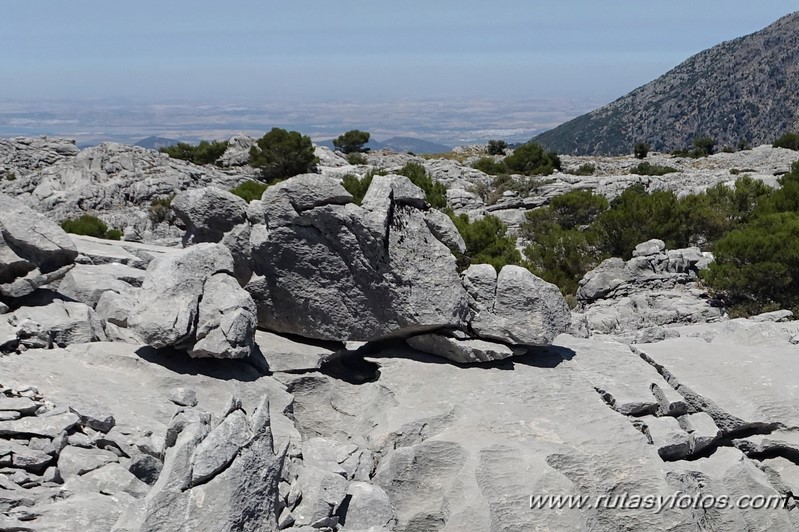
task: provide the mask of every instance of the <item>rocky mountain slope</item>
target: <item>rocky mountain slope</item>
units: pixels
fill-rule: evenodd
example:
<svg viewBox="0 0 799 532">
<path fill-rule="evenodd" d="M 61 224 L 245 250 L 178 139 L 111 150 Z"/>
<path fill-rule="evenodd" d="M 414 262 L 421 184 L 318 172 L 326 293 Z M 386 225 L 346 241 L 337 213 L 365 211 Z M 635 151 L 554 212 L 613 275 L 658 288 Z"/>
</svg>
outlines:
<svg viewBox="0 0 799 532">
<path fill-rule="evenodd" d="M 782 18 L 766 28 L 753 34 L 720 44 L 694 56 L 654 81 L 607 105 L 537 136 L 535 140 L 560 153 L 577 154 L 630 154 L 636 142 L 646 142 L 659 152 L 690 147 L 693 139 L 705 135 L 712 137 L 722 146 L 736 147 L 740 141 L 755 145 L 770 142 L 785 132 L 799 130 L 799 11 Z"/>
<path fill-rule="evenodd" d="M 687 190 L 733 179 L 730 168 L 749 168 L 757 179 L 771 181 L 796 158 L 795 152 L 767 147 L 699 160 L 670 160 L 681 171 L 661 179 L 628 174 L 633 158 L 592 158 L 597 176 L 560 174 L 525 198 L 512 194 L 489 206 L 469 188 L 492 178 L 453 159 L 432 160 L 381 151 L 368 154 L 369 165 L 355 166 L 321 148 L 319 173 L 300 175 L 273 186 L 249 204 L 225 189 L 249 175 L 248 167 L 193 167 L 138 148 L 111 144 L 64 155 L 41 169 L 38 156 L 16 158 L 19 169 L 39 165 L 0 192 L 0 529 L 19 531 L 177 531 L 418 532 L 566 530 L 795 531 L 799 526 L 799 397 L 797 393 L 799 325 L 787 310 L 734 321 L 710 301 L 695 275 L 712 258 L 695 248 L 668 251 L 660 240 L 640 244 L 631 260 L 609 259 L 581 280 L 577 308 L 571 313 L 557 288 L 520 267 L 476 264 L 459 273 L 454 254 L 465 244 L 450 218 L 429 206 L 421 189 L 392 170 L 414 160 L 447 185 L 450 208 L 475 218 L 491 213 L 512 219 L 581 184 L 611 197 L 630 184 Z M 118 211 L 140 212 L 148 203 L 135 194 L 139 182 L 159 183 L 159 192 L 172 194 L 173 229 L 138 233 L 137 240 L 112 241 L 66 234 L 54 223 L 69 207 L 112 220 Z M 388 174 L 375 176 L 359 205 L 339 181 L 345 173 L 363 174 L 378 167 Z M 543 496 L 587 497 L 582 507 L 551 509 L 534 506 Z M 247 142 L 236 138 L 225 161 L 239 161 Z M 564 169 L 580 166 L 590 159 L 564 156 Z M 56 153 L 50 141 L 41 141 L 43 154 Z"/>
</svg>

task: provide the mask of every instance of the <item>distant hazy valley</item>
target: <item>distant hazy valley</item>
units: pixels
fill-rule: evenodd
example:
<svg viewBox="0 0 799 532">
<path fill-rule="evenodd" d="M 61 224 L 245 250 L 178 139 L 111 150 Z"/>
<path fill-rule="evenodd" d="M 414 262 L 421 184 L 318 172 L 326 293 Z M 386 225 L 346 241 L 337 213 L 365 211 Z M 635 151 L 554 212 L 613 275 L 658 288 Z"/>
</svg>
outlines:
<svg viewBox="0 0 799 532">
<path fill-rule="evenodd" d="M 119 102 L 103 101 L 68 102 L 64 101 L 30 102 L 0 102 L 0 137 L 49 135 L 76 139 L 79 146 L 85 147 L 108 141 L 134 144 L 148 137 L 194 142 L 200 139 L 225 139 L 241 133 L 258 136 L 275 126 L 301 131 L 319 143 L 334 138 L 346 130 L 356 128 L 371 131 L 373 140 L 382 141 L 395 137 L 418 139 L 450 148 L 459 145 L 485 142 L 496 137 L 511 142 L 525 142 L 534 135 L 590 110 L 603 102 L 589 100 L 547 99 L 532 99 L 512 102 L 481 100 L 445 101 L 411 100 L 388 102 L 263 103 L 243 105 L 233 104 Z M 425 152 L 425 144 L 407 145 L 402 151 Z"/>
</svg>

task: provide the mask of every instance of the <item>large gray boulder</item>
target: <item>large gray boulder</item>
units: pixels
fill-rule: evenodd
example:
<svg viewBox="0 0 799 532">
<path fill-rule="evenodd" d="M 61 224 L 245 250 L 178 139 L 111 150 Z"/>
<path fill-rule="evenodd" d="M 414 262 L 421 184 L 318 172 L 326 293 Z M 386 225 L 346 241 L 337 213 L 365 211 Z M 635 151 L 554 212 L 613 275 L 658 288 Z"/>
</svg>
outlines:
<svg viewBox="0 0 799 532">
<path fill-rule="evenodd" d="M 0 285 L 8 284 L 28 275 L 32 278 L 37 274 L 46 274 L 58 271 L 62 268 L 73 263 L 78 254 L 77 249 L 67 234 L 54 223 L 14 198 L 0 193 Z"/>
<path fill-rule="evenodd" d="M 254 304 L 247 293 L 239 287 L 233 276 L 233 257 L 227 248 L 219 244 L 204 243 L 193 246 L 175 254 L 155 259 L 149 266 L 129 321 L 129 327 L 148 344 L 158 348 L 173 346 L 186 350 L 193 356 L 228 358 L 241 358 L 247 356 L 253 343 L 255 324 Z"/>
<path fill-rule="evenodd" d="M 510 344 L 536 346 L 549 345 L 558 334 L 568 331 L 571 324 L 571 316 L 568 306 L 559 290 L 556 286 L 537 277 L 524 268 L 512 265 L 503 267 L 498 275 L 492 265 L 473 265 L 463 273 L 463 280 L 472 300 L 473 316 L 470 321 L 470 327 L 478 337 Z"/>
<path fill-rule="evenodd" d="M 351 195 L 334 179 L 309 173 L 268 188 L 262 199 L 266 226 L 253 226 L 252 259 L 256 277 L 247 287 L 257 303 L 259 325 L 273 331 L 326 340 L 355 340 L 366 341 L 398 335 L 408 335 L 444 327 L 463 328 L 468 312 L 468 298 L 457 273 L 455 258 L 447 246 L 435 237 L 428 227 L 424 193 L 403 176 L 376 176 L 360 207 L 352 202 Z"/>
<path fill-rule="evenodd" d="M 171 203 L 171 207 L 175 214 L 187 226 L 187 231 L 183 241 L 189 243 L 210 242 L 219 242 L 225 233 L 246 220 L 246 212 L 247 204 L 243 199 L 229 192 L 212 187 L 197 189 L 191 189 L 177 194 Z"/>
</svg>

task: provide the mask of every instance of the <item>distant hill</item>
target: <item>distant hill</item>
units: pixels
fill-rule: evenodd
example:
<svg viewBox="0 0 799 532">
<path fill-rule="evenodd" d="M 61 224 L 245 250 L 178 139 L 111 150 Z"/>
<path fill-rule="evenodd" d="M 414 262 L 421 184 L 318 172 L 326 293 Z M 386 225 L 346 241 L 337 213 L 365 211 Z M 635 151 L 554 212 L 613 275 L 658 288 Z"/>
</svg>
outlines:
<svg viewBox="0 0 799 532">
<path fill-rule="evenodd" d="M 635 143 L 644 141 L 660 152 L 689 147 L 695 137 L 707 135 L 716 139 L 718 146 L 736 147 L 741 140 L 754 145 L 771 142 L 786 131 L 799 131 L 799 11 L 753 34 L 720 44 L 692 57 L 654 81 L 605 106 L 567 122 L 533 139 L 560 153 L 584 155 L 614 155 L 632 153 Z"/>
<path fill-rule="evenodd" d="M 135 146 L 143 147 L 144 148 L 157 150 L 163 147 L 173 145 L 178 143 L 178 141 L 174 139 L 165 138 L 156 136 L 149 136 L 135 143 Z"/>
<path fill-rule="evenodd" d="M 393 137 L 383 141 L 370 140 L 366 146 L 372 150 L 383 149 L 388 149 L 400 153 L 411 152 L 417 154 L 440 153 L 452 151 L 452 147 L 412 137 Z M 324 140 L 316 143 L 319 145 L 328 147 L 334 149 L 332 140 Z"/>
</svg>

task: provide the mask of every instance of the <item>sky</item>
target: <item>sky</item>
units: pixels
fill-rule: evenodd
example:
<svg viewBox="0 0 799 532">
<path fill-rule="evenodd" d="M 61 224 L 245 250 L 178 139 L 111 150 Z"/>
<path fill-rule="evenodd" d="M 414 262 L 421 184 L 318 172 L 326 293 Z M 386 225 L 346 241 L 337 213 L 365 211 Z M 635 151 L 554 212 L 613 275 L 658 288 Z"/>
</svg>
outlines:
<svg viewBox="0 0 799 532">
<path fill-rule="evenodd" d="M 402 99 L 471 98 L 513 99 L 567 97 L 610 101 L 662 74 L 695 53 L 723 41 L 757 31 L 797 8 L 796 1 L 672 0 L 665 2 L 634 0 L 407 0 L 403 2 L 357 0 L 231 1 L 137 0 L 124 2 L 104 0 L 3 0 L 3 14 L 0 19 L 1 99 L 136 99 L 146 101 L 209 101 L 229 103 L 263 101 L 382 101 Z"/>
</svg>

